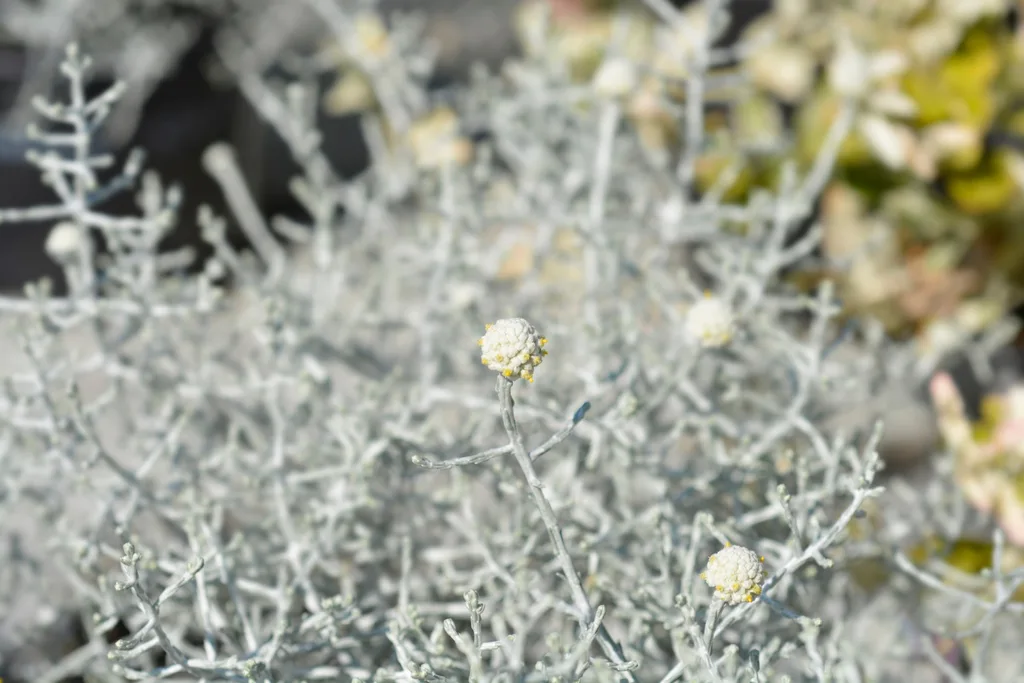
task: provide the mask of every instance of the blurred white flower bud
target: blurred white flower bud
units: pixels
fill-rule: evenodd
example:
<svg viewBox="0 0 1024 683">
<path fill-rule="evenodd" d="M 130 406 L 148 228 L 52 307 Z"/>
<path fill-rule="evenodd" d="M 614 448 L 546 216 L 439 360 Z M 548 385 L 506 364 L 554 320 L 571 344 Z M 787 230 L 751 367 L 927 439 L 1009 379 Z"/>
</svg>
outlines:
<svg viewBox="0 0 1024 683">
<path fill-rule="evenodd" d="M 592 80 L 592 85 L 596 93 L 600 96 L 610 98 L 622 98 L 634 91 L 639 86 L 639 76 L 636 67 L 629 59 L 622 57 L 612 57 L 605 60 L 599 67 Z"/>
<path fill-rule="evenodd" d="M 712 555 L 709 559 L 705 570 L 700 576 L 715 592 L 714 597 L 730 605 L 735 605 L 741 602 L 752 602 L 755 596 L 760 595 L 767 573 L 763 566 L 763 559 L 750 550 L 740 546 L 727 545 L 724 549 Z"/>
<path fill-rule="evenodd" d="M 44 245 L 45 252 L 55 262 L 63 264 L 78 258 L 82 243 L 82 233 L 78 225 L 68 222 L 60 222 L 53 226 L 48 235 Z"/>
<path fill-rule="evenodd" d="M 499 319 L 492 325 L 487 325 L 487 333 L 477 342 L 481 347 L 481 360 L 482 364 L 514 381 L 520 377 L 532 383 L 534 370 L 540 365 L 547 351 L 543 349 L 547 342 L 527 320 L 521 318 Z"/>
<path fill-rule="evenodd" d="M 815 77 L 815 64 L 812 51 L 797 44 L 775 43 L 757 51 L 746 64 L 754 84 L 790 103 L 795 102 L 806 96 L 813 86 Z"/>
<path fill-rule="evenodd" d="M 719 297 L 715 297 L 710 293 L 706 293 L 704 298 L 696 302 L 688 312 L 685 325 L 687 334 L 693 339 L 697 341 L 704 347 L 720 347 L 726 345 L 732 340 L 735 330 L 735 321 L 733 313 L 729 305 Z"/>
<path fill-rule="evenodd" d="M 211 282 L 216 282 L 221 280 L 227 276 L 227 268 L 223 261 L 215 257 L 211 257 L 204 265 L 204 274 L 208 277 Z"/>
</svg>

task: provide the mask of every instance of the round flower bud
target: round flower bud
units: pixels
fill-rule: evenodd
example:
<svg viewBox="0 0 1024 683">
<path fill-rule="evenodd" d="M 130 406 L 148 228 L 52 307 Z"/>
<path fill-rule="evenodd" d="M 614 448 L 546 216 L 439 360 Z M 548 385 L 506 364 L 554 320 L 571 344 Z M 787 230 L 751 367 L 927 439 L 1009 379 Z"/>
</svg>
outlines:
<svg viewBox="0 0 1024 683">
<path fill-rule="evenodd" d="M 547 342 L 527 320 L 521 318 L 499 319 L 494 324 L 486 326 L 486 334 L 477 342 L 481 347 L 481 363 L 491 369 L 514 381 L 520 377 L 533 382 L 533 373 L 547 353 L 543 348 Z"/>
<path fill-rule="evenodd" d="M 50 258 L 59 263 L 66 263 L 78 257 L 80 251 L 82 236 L 79 226 L 68 222 L 60 222 L 53 226 L 46 239 L 44 246 L 45 251 Z"/>
<path fill-rule="evenodd" d="M 726 345 L 732 340 L 735 330 L 735 322 L 732 310 L 725 301 L 706 292 L 704 298 L 695 303 L 688 312 L 685 325 L 687 334 L 698 342 L 704 347 L 720 347 Z"/>
<path fill-rule="evenodd" d="M 212 282 L 218 281 L 226 277 L 228 273 L 227 268 L 223 261 L 216 257 L 212 257 L 205 262 L 203 272 L 208 279 Z"/>
<path fill-rule="evenodd" d="M 615 98 L 624 97 L 636 89 L 639 83 L 639 79 L 636 67 L 630 60 L 620 57 L 606 59 L 600 66 L 593 77 L 592 86 L 597 94 L 604 97 Z"/>
<path fill-rule="evenodd" d="M 735 605 L 744 602 L 752 602 L 755 596 L 760 595 L 767 574 L 763 566 L 763 559 L 750 550 L 739 546 L 729 545 L 709 558 L 705 571 L 699 576 L 715 590 L 714 597 L 728 604 Z"/>
</svg>

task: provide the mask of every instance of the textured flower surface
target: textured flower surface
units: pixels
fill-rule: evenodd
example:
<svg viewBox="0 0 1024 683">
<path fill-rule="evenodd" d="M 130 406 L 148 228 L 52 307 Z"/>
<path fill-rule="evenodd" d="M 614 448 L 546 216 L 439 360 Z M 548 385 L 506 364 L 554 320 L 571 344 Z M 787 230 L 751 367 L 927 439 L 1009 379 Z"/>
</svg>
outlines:
<svg viewBox="0 0 1024 683">
<path fill-rule="evenodd" d="M 481 347 L 481 362 L 489 368 L 512 380 L 523 378 L 532 383 L 534 370 L 540 365 L 547 351 L 543 349 L 547 342 L 527 320 L 520 318 L 501 319 L 488 326 L 485 334 L 478 342 Z"/>
<path fill-rule="evenodd" d="M 715 589 L 715 597 L 728 604 L 734 605 L 743 602 L 750 602 L 761 593 L 763 583 L 767 576 L 763 566 L 763 559 L 747 548 L 729 545 L 709 558 L 706 569 L 700 576 L 710 586 Z"/>
<path fill-rule="evenodd" d="M 694 304 L 689 311 L 686 320 L 686 330 L 689 336 L 695 339 L 704 347 L 720 347 L 727 344 L 732 340 L 735 330 L 735 321 L 731 308 L 720 298 L 707 294 L 704 298 Z"/>
</svg>

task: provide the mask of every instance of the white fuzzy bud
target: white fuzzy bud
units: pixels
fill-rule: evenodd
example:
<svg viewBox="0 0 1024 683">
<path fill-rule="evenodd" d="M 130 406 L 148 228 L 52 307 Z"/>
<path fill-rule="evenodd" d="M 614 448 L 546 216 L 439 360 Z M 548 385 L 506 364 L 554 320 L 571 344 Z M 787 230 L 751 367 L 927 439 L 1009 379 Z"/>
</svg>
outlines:
<svg viewBox="0 0 1024 683">
<path fill-rule="evenodd" d="M 724 346 L 731 341 L 735 332 L 735 321 L 733 313 L 729 305 L 723 300 L 708 293 L 705 297 L 694 304 L 688 312 L 685 325 L 687 334 L 706 348 Z"/>
<path fill-rule="evenodd" d="M 482 364 L 512 380 L 523 378 L 532 383 L 534 370 L 540 365 L 547 352 L 543 348 L 547 342 L 527 320 L 521 318 L 499 319 L 488 327 L 485 335 L 477 342 L 481 347 L 481 360 Z"/>
<path fill-rule="evenodd" d="M 714 597 L 728 604 L 735 605 L 744 602 L 752 602 L 755 596 L 760 595 L 767 573 L 763 566 L 763 559 L 750 550 L 740 546 L 729 545 L 710 557 L 705 570 L 700 576 L 710 587 L 715 589 Z"/>
<path fill-rule="evenodd" d="M 53 226 L 48 235 L 44 245 L 45 251 L 49 257 L 58 263 L 66 263 L 77 258 L 80 252 L 82 236 L 79 226 L 68 222 L 60 222 Z"/>
<path fill-rule="evenodd" d="M 639 81 L 637 69 L 631 61 L 622 57 L 613 57 L 605 60 L 599 67 L 592 80 L 592 85 L 596 93 L 602 97 L 615 98 L 624 97 L 632 92 L 638 87 Z"/>
</svg>

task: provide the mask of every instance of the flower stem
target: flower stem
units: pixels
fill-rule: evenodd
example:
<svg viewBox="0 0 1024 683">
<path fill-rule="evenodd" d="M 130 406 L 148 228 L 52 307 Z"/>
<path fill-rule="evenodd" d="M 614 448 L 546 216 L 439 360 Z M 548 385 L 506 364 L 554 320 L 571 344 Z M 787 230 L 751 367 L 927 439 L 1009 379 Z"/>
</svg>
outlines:
<svg viewBox="0 0 1024 683">
<path fill-rule="evenodd" d="M 581 628 L 585 631 L 590 627 L 594 619 L 594 611 L 576 571 L 552 506 L 546 497 L 515 418 L 512 391 L 513 381 L 499 375 L 496 388 L 499 398 L 503 424 L 514 454 L 530 488 L 532 496 L 547 530 L 561 570 L 568 582 L 574 603 L 579 615 Z M 620 646 L 614 640 L 602 623 L 598 630 L 597 640 L 608 658 L 617 665 L 627 666 L 628 662 Z M 635 683 L 635 678 L 629 670 L 622 671 L 624 680 Z"/>
</svg>

